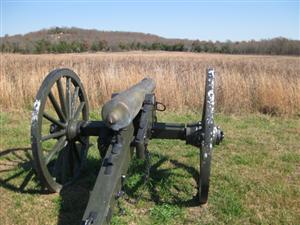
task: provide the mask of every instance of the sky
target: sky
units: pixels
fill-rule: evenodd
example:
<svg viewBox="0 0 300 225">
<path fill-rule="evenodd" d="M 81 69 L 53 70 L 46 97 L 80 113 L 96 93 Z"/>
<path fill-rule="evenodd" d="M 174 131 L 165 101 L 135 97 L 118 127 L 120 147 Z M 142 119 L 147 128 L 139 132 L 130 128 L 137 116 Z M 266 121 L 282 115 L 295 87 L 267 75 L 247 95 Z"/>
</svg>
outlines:
<svg viewBox="0 0 300 225">
<path fill-rule="evenodd" d="M 1 36 L 7 35 L 21 34 L 46 28 L 59 26 L 68 27 L 75 27 L 111 31 L 131 31 L 155 34 L 167 38 L 181 38 L 205 40 L 222 41 L 230 40 L 237 41 L 255 39 L 255 40 L 272 38 L 281 36 L 283 37 L 300 40 L 300 0 L 246 0 L 242 1 L 230 0 L 214 0 L 210 1 L 196 0 L 188 0 L 184 1 L 178 0 L 143 0 L 139 1 L 135 0 L 114 0 L 108 1 L 102 0 L 65 0 L 61 1 L 55 0 L 52 1 L 48 0 L 1 0 Z"/>
</svg>

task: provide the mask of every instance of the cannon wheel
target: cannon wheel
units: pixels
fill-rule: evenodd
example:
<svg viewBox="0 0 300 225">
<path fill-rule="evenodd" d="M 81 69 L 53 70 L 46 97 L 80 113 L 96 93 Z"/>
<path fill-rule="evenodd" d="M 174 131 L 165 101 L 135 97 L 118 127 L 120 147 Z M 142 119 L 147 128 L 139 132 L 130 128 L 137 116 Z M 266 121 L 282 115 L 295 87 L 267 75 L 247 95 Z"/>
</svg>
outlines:
<svg viewBox="0 0 300 225">
<path fill-rule="evenodd" d="M 36 96 L 32 113 L 31 128 L 31 138 L 34 163 L 36 172 L 42 184 L 52 192 L 59 192 L 65 186 L 73 182 L 78 176 L 86 159 L 87 152 L 89 145 L 89 138 L 78 135 L 78 126 L 83 122 L 88 120 L 89 113 L 87 97 L 79 78 L 74 72 L 68 69 L 58 69 L 51 72 L 44 80 Z"/>
<path fill-rule="evenodd" d="M 200 166 L 199 189 L 199 199 L 201 205 L 207 203 L 208 197 L 209 187 L 210 173 L 213 144 L 213 138 L 214 120 L 213 116 L 214 110 L 214 70 L 208 68 L 207 72 L 204 103 L 202 117 L 202 127 L 204 135 L 203 140 L 201 144 L 200 151 Z"/>
</svg>

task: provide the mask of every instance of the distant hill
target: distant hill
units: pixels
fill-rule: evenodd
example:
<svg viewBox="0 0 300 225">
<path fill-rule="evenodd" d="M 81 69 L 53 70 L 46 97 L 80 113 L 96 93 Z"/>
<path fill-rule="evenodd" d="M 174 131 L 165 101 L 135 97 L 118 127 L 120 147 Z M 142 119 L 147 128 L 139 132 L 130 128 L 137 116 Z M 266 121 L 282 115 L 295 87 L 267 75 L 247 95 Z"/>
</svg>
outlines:
<svg viewBox="0 0 300 225">
<path fill-rule="evenodd" d="M 181 39 L 168 39 L 156 35 L 134 32 L 104 31 L 76 28 L 56 27 L 54 28 L 46 29 L 21 35 L 6 36 L 0 38 L 1 48 L 1 52 L 25 53 L 59 53 L 95 51 L 118 51 L 141 50 L 185 51 L 200 52 L 212 52 L 236 54 L 272 54 L 295 55 L 300 55 L 300 41 L 287 39 L 283 37 L 258 41 L 249 41 L 233 42 L 229 41 L 225 42 L 218 42 Z"/>
<path fill-rule="evenodd" d="M 106 41 L 110 45 L 117 45 L 120 43 L 130 43 L 134 42 L 147 43 L 161 42 L 162 43 L 174 43 L 179 42 L 185 40 L 175 39 L 167 39 L 156 35 L 134 32 L 105 31 L 101 31 L 93 29 L 68 28 L 64 28 L 56 27 L 57 28 L 44 29 L 39 31 L 33 32 L 28 33 L 24 35 L 17 35 L 6 37 L 6 40 L 13 42 L 26 42 L 30 41 L 35 42 L 42 39 L 49 41 L 53 43 L 61 41 L 71 42 L 76 41 L 85 41 L 90 44 L 97 41 L 102 40 Z"/>
</svg>

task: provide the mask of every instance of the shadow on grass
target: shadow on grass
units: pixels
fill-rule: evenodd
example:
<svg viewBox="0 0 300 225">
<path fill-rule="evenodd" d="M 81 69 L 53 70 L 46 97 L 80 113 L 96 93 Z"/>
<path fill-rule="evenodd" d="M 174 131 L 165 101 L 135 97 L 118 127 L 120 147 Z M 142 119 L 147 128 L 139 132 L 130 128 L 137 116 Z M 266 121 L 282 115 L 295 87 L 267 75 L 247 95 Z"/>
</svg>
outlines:
<svg viewBox="0 0 300 225">
<path fill-rule="evenodd" d="M 88 202 L 90 192 L 92 189 L 96 180 L 100 167 L 102 161 L 92 158 L 88 158 L 85 168 L 82 173 L 79 179 L 74 183 L 62 189 L 60 193 L 61 200 L 60 203 L 60 208 L 58 217 L 58 221 L 57 225 L 64 225 L 73 224 L 71 225 L 81 224 L 82 218 Z"/>
<path fill-rule="evenodd" d="M 15 192 L 23 194 L 49 194 L 49 192 L 40 184 L 33 168 L 33 161 L 31 153 L 31 148 L 27 147 L 19 147 L 4 150 L 0 150 L 0 187 Z M 97 176 L 101 161 L 93 159 L 88 159 L 86 168 L 78 180 L 71 185 L 63 188 L 57 197 L 59 201 L 54 201 L 57 205 L 59 209 L 58 221 L 57 225 L 80 224 L 89 197 L 89 193 L 93 186 Z"/>
<path fill-rule="evenodd" d="M 20 147 L 18 148 L 14 148 L 3 150 L 1 150 L 0 155 L 0 172 L 1 176 L 0 181 L 0 186 L 6 189 L 11 190 L 15 192 L 31 194 L 42 194 L 48 192 L 39 185 L 29 185 L 32 180 L 37 184 L 38 182 L 33 169 L 32 158 L 30 153 L 31 148 L 27 147 Z"/>
<path fill-rule="evenodd" d="M 169 204 L 176 205 L 182 207 L 194 207 L 200 205 L 198 199 L 198 193 L 189 199 L 183 199 L 178 196 L 178 192 L 182 191 L 178 184 L 170 184 L 170 181 L 172 181 L 174 174 L 173 172 L 174 168 L 159 168 L 165 163 L 170 163 L 176 167 L 186 171 L 190 174 L 197 184 L 199 177 L 199 172 L 193 167 L 180 162 L 163 155 L 152 153 L 152 156 L 159 159 L 150 167 L 150 172 L 149 176 L 145 182 L 145 177 L 143 177 L 137 181 L 134 185 L 129 187 L 125 187 L 125 191 L 130 198 L 137 198 L 142 197 L 136 195 L 137 191 L 145 186 L 146 190 L 149 193 L 150 197 L 149 201 L 152 201 L 159 205 L 162 204 Z M 137 174 L 141 174 L 141 171 L 145 171 L 145 164 L 137 163 L 130 166 L 129 171 L 131 175 Z M 162 188 L 166 190 L 172 188 L 176 189 L 177 193 L 172 193 L 172 191 L 168 190 L 168 194 L 171 195 L 171 200 L 167 200 L 162 197 L 162 192 L 158 189 Z"/>
<path fill-rule="evenodd" d="M 30 194 L 45 194 L 49 193 L 39 183 L 33 169 L 32 157 L 30 153 L 31 149 L 22 147 L 3 150 L 0 153 L 0 186 L 15 192 Z M 66 187 L 61 191 L 56 204 L 59 206 L 58 221 L 57 225 L 76 224 L 80 224 L 85 209 L 89 199 L 89 194 L 93 187 L 98 174 L 101 163 L 99 160 L 92 158 L 88 158 L 86 167 L 80 177 L 81 178 L 71 185 Z M 199 206 L 197 195 L 187 200 L 179 198 L 176 193 L 172 194 L 172 200 L 168 201 L 163 199 L 159 190 L 159 188 L 163 180 L 172 180 L 173 168 L 163 169 L 165 168 L 159 168 L 165 163 L 170 163 L 176 167 L 187 171 L 198 183 L 199 172 L 192 167 L 162 155 L 156 154 L 151 155 L 158 158 L 151 167 L 149 179 L 150 182 L 145 183 L 142 175 L 132 188 L 125 188 L 126 194 L 132 199 L 136 198 L 136 192 L 145 185 L 150 195 L 150 199 L 146 200 L 155 202 L 157 204 L 176 204 L 177 206 L 188 207 Z M 134 161 L 129 168 L 129 174 L 144 173 L 140 171 L 145 171 L 145 164 L 139 164 Z M 176 188 L 180 192 L 180 188 Z"/>
<path fill-rule="evenodd" d="M 60 194 L 61 197 L 60 210 L 58 218 L 58 225 L 73 224 L 80 224 L 83 215 L 89 199 L 89 194 L 93 187 L 100 169 L 101 161 L 94 159 L 87 159 L 87 166 L 80 178 L 76 183 L 63 189 Z M 161 181 L 171 179 L 173 174 L 172 168 L 166 169 L 159 168 L 165 163 L 169 162 L 177 168 L 181 168 L 191 175 L 194 180 L 198 183 L 199 173 L 196 169 L 192 167 L 179 162 L 177 160 L 169 159 L 168 157 L 157 154 L 151 154 L 155 157 L 160 157 L 151 167 L 150 175 L 149 179 L 151 184 L 145 184 L 143 175 L 141 176 L 134 186 L 130 188 L 125 187 L 126 195 L 132 199 L 135 199 L 139 188 L 143 188 L 144 184 L 150 194 L 150 199 L 146 200 L 152 201 L 159 205 L 162 204 L 174 204 L 181 207 L 190 207 L 199 206 L 198 198 L 198 194 L 186 200 L 181 199 L 174 193 L 171 200 L 169 202 L 162 199 L 159 191 L 157 188 L 161 185 Z M 143 174 L 145 170 L 145 163 L 138 163 L 134 159 L 129 168 L 128 174 L 132 176 L 137 173 Z M 179 187 L 179 192 L 181 191 Z"/>
<path fill-rule="evenodd" d="M 65 188 L 60 192 L 61 199 L 61 203 L 59 215 L 58 225 L 73 224 L 80 224 L 83 215 L 89 199 L 89 194 L 93 187 L 100 169 L 101 161 L 94 159 L 87 159 L 87 167 L 81 177 L 81 179 L 71 186 Z M 181 163 L 176 160 L 170 159 L 168 157 L 157 154 L 150 154 L 155 157 L 159 157 L 159 160 L 154 163 L 151 167 L 149 178 L 150 182 L 145 183 L 145 179 L 142 175 L 133 187 L 129 188 L 125 186 L 124 190 L 127 196 L 133 199 L 137 198 L 136 193 L 144 184 L 150 194 L 150 199 L 146 200 L 152 201 L 159 205 L 164 204 L 174 204 L 180 207 L 190 207 L 199 206 L 198 194 L 186 200 L 180 199 L 174 192 L 172 201 L 166 201 L 161 198 L 161 194 L 157 188 L 161 185 L 161 180 L 172 179 L 170 176 L 174 175 L 172 171 L 173 168 L 165 169 L 159 168 L 165 163 L 170 163 L 176 167 L 184 170 L 192 176 L 196 183 L 198 183 L 199 173 L 195 168 Z M 145 163 L 136 163 L 139 160 L 133 159 L 128 172 L 129 176 L 133 176 L 145 172 Z M 127 201 L 131 201 L 128 198 Z"/>
</svg>

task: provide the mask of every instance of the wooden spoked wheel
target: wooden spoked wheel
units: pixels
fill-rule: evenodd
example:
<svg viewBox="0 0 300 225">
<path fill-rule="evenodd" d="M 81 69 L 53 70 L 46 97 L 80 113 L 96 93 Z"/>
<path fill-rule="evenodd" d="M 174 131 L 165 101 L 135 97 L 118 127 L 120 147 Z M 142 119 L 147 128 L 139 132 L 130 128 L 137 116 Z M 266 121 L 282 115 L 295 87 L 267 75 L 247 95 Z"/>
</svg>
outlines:
<svg viewBox="0 0 300 225">
<path fill-rule="evenodd" d="M 205 96 L 203 109 L 202 120 L 201 125 L 202 123 L 202 128 L 204 136 L 203 137 L 203 141 L 200 148 L 200 166 L 199 189 L 199 199 L 201 205 L 207 203 L 208 197 L 209 187 L 210 175 L 213 144 L 214 119 L 213 115 L 214 113 L 214 76 L 215 78 L 214 70 L 208 69 L 207 73 L 205 89 Z"/>
<path fill-rule="evenodd" d="M 59 192 L 65 186 L 73 182 L 78 176 L 85 162 L 89 143 L 88 137 L 80 136 L 79 129 L 80 124 L 88 120 L 89 113 L 87 97 L 79 78 L 74 72 L 68 69 L 58 69 L 51 72 L 44 80 L 36 96 L 32 113 L 31 128 L 31 138 L 35 169 L 38 176 L 43 185 L 47 187 L 50 192 Z"/>
</svg>

